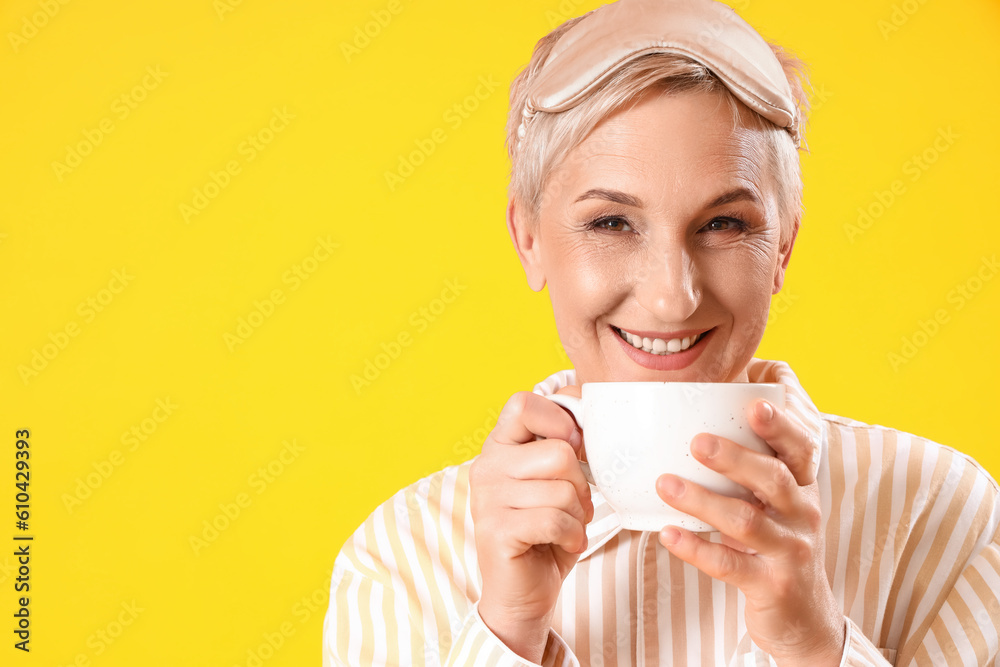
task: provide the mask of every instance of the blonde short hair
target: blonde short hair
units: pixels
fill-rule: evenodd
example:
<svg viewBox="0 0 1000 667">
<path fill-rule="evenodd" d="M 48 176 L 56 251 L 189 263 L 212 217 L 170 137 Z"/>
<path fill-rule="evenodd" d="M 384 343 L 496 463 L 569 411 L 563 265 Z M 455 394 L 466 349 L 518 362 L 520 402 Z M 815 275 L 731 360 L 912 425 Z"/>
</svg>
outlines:
<svg viewBox="0 0 1000 667">
<path fill-rule="evenodd" d="M 776 175 L 782 240 L 786 239 L 800 218 L 802 207 L 802 183 L 798 151 L 789 133 L 748 108 L 734 96 L 720 79 L 705 66 L 684 56 L 666 53 L 645 55 L 628 62 L 604 85 L 579 105 L 561 113 L 537 113 L 527 125 L 523 138 L 517 138 L 530 85 L 539 74 L 550 52 L 561 35 L 584 16 L 568 20 L 537 42 L 529 63 L 512 82 L 506 131 L 507 149 L 512 163 L 508 197 L 526 210 L 533 221 L 537 221 L 541 209 L 543 192 L 552 170 L 603 120 L 636 100 L 647 90 L 658 88 L 669 94 L 687 92 L 712 92 L 727 102 L 733 114 L 734 127 L 740 125 L 765 132 L 765 156 Z M 799 131 L 803 133 L 808 105 L 805 90 L 808 81 L 804 64 L 779 46 L 768 42 L 784 70 L 800 113 Z"/>
</svg>

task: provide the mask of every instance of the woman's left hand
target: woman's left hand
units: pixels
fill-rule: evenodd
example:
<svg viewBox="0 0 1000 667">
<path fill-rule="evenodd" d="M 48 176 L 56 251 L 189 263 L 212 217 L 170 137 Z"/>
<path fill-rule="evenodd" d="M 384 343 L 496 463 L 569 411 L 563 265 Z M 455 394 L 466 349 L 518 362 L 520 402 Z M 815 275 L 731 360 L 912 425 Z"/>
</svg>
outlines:
<svg viewBox="0 0 1000 667">
<path fill-rule="evenodd" d="M 672 554 L 712 577 L 738 587 L 746 595 L 745 616 L 750 638 L 780 665 L 840 665 L 845 637 L 844 616 L 833 594 L 825 571 L 821 513 L 814 458 L 817 445 L 803 427 L 766 401 L 756 401 L 748 416 L 752 429 L 776 451 L 776 457 L 759 454 L 731 441 L 702 433 L 692 439 L 691 452 L 703 464 L 751 490 L 760 503 L 725 497 L 668 473 L 657 479 L 657 490 L 663 501 L 721 530 L 723 544 L 711 543 L 684 529 L 664 527 L 658 539 Z"/>
</svg>

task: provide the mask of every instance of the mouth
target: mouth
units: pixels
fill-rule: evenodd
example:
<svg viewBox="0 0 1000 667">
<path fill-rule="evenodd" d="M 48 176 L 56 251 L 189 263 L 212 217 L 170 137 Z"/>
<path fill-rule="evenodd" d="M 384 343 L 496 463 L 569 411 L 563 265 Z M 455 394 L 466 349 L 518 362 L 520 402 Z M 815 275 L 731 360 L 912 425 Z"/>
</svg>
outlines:
<svg viewBox="0 0 1000 667">
<path fill-rule="evenodd" d="M 708 331 L 675 338 L 664 339 L 647 337 L 612 326 L 612 328 L 618 336 L 633 347 L 650 354 L 661 356 L 668 356 L 682 352 L 694 346 L 707 335 Z"/>
<path fill-rule="evenodd" d="M 692 365 L 705 348 L 715 329 L 699 331 L 695 330 L 661 333 L 661 337 L 654 335 L 658 332 L 638 331 L 634 332 L 611 326 L 622 346 L 623 352 L 637 364 L 650 370 L 667 371 L 677 371 Z"/>
</svg>

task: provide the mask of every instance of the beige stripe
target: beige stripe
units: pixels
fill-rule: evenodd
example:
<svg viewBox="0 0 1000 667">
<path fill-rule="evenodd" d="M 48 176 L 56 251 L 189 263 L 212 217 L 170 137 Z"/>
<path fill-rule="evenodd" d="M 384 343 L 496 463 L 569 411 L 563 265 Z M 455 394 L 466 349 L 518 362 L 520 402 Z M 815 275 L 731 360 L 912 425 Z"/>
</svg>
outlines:
<svg viewBox="0 0 1000 667">
<path fill-rule="evenodd" d="M 921 644 L 917 649 L 917 650 L 911 663 L 918 665 L 933 665 L 929 652 L 925 645 Z M 897 664 L 904 664 L 899 660 L 902 656 L 902 650 L 897 655 Z"/>
<path fill-rule="evenodd" d="M 897 562 L 897 583 L 904 581 L 915 552 L 921 545 L 932 508 L 928 506 L 920 509 L 919 514 L 911 524 L 911 529 L 905 546 Z M 947 474 L 953 455 L 948 450 L 941 450 L 930 478 L 925 486 L 928 498 L 936 498 L 940 492 L 942 483 Z M 916 605 L 928 582 L 920 578 L 918 569 L 918 575 L 914 583 L 913 602 L 907 610 L 900 632 L 900 637 L 905 638 L 909 637 L 909 643 L 915 641 L 909 630 Z M 890 594 L 887 606 L 887 619 L 892 619 L 895 611 L 896 602 L 902 591 L 898 585 Z M 936 567 L 939 563 L 926 561 L 922 564 Z M 903 650 L 908 653 L 907 646 L 903 645 Z M 911 591 L 906 591 L 908 596 Z"/>
<path fill-rule="evenodd" d="M 370 567 L 363 562 L 361 551 L 369 551 L 377 554 L 377 547 L 374 542 L 375 538 L 373 522 L 369 519 L 362 526 L 365 544 L 359 551 L 358 541 L 354 535 L 346 541 L 338 558 L 345 558 L 360 575 L 374 578 L 384 573 L 385 568 L 379 569 L 381 565 L 380 559 L 368 553 L 363 554 L 374 561 Z"/>
<path fill-rule="evenodd" d="M 938 644 L 944 657 L 946 662 L 949 667 L 963 667 L 963 662 L 957 651 L 951 649 L 953 645 L 953 640 L 940 618 L 930 626 L 930 630 Z M 936 664 L 941 664 L 939 660 Z"/>
<path fill-rule="evenodd" d="M 456 469 L 451 513 L 452 527 L 452 543 L 460 561 L 463 562 L 466 546 L 466 515 L 468 511 L 469 493 L 468 475 L 470 464 L 462 464 Z M 473 602 L 478 601 L 477 583 L 474 575 L 475 569 L 468 569 L 468 565 L 476 565 L 463 563 L 462 570 L 464 574 L 464 592 L 467 599 Z"/>
<path fill-rule="evenodd" d="M 561 661 L 562 647 L 558 642 L 552 640 L 550 636 L 545 645 L 542 658 L 540 662 L 544 665 L 550 665 L 557 664 Z"/>
<path fill-rule="evenodd" d="M 829 477 L 829 486 L 826 494 L 832 499 L 830 509 L 825 537 L 825 566 L 831 586 L 837 586 L 836 576 L 838 568 L 841 532 L 845 528 L 841 523 L 841 510 L 846 484 L 843 458 L 845 445 L 843 440 L 844 432 L 840 426 L 832 426 L 829 430 L 827 463 L 827 470 Z M 840 498 L 840 502 L 835 501 Z"/>
<path fill-rule="evenodd" d="M 731 662 L 736 649 L 740 622 L 738 611 L 738 587 L 730 585 L 725 585 L 724 638 L 724 657 L 727 665 Z"/>
<path fill-rule="evenodd" d="M 965 637 L 951 637 L 951 643 L 958 645 L 966 641 L 975 652 L 977 659 L 977 664 L 983 664 L 988 656 L 988 650 L 986 638 L 975 620 L 975 613 L 971 610 L 966 601 L 958 591 L 953 589 L 948 597 L 948 603 L 955 614 L 958 622 L 964 632 Z M 942 622 L 942 627 L 947 632 L 947 625 Z M 939 643 L 944 644 L 939 637 Z"/>
<path fill-rule="evenodd" d="M 883 660 L 887 658 L 881 650 L 873 646 L 861 632 L 858 626 L 854 624 L 852 630 L 852 639 L 849 654 L 851 657 L 847 664 L 852 665 L 881 665 Z"/>
<path fill-rule="evenodd" d="M 983 560 L 990 565 L 992 569 L 1000 575 L 1000 528 L 994 536 L 991 545 L 994 548 L 987 548 L 983 550 L 980 555 L 982 560 Z"/>
<path fill-rule="evenodd" d="M 941 589 L 935 602 L 934 609 L 940 609 L 948 598 L 957 598 L 965 606 L 965 601 L 954 589 L 954 583 L 961 574 L 962 570 L 971 570 L 967 563 L 981 535 L 985 524 L 990 520 L 994 507 L 992 498 L 986 497 L 970 498 L 973 491 L 978 474 L 976 467 L 966 462 L 962 479 L 949 507 L 947 516 L 957 516 L 960 509 L 977 499 L 979 503 L 971 524 L 966 530 L 966 535 L 959 552 L 964 556 L 952 565 L 947 580 L 950 585 Z M 921 623 L 921 632 L 927 625 L 929 619 Z M 953 599 L 953 609 L 957 610 Z M 981 639 L 983 634 L 977 629 Z M 942 549 L 946 540 L 942 540 Z"/>
<path fill-rule="evenodd" d="M 409 486 L 404 495 L 409 511 L 410 536 L 414 552 L 422 575 L 422 579 L 428 590 L 430 604 L 433 615 L 432 620 L 437 631 L 435 636 L 425 638 L 429 641 L 438 641 L 439 637 L 448 629 L 448 622 L 449 614 L 444 602 L 444 595 L 440 588 L 439 583 L 435 575 L 433 558 L 439 557 L 441 549 L 433 549 L 426 537 L 428 527 L 424 522 L 423 513 L 417 508 L 423 505 L 423 510 L 432 511 L 431 506 L 422 501 L 418 504 L 415 486 Z M 433 523 L 438 523 L 433 516 L 429 518 Z"/>
<path fill-rule="evenodd" d="M 397 527 L 394 509 L 394 503 L 388 503 L 382 513 L 387 537 L 396 569 L 404 585 L 406 592 L 405 598 L 408 609 L 408 617 L 403 619 L 397 619 L 401 625 L 419 629 L 419 634 L 424 634 L 424 625 L 423 610 L 415 584 L 414 574 L 410 566 L 409 560 L 403 550 L 400 540 L 400 533 Z M 422 664 L 424 655 L 411 631 L 410 636 L 410 659 L 413 665 Z M 382 559 L 388 559 L 389 554 L 383 554 Z M 376 543 L 372 543 L 372 548 L 377 547 Z"/>
<path fill-rule="evenodd" d="M 997 596 L 997 591 L 992 590 L 976 567 L 968 567 L 964 573 L 964 577 L 978 599 L 978 604 L 974 604 L 979 613 L 967 615 L 963 624 L 970 623 L 977 625 L 981 621 L 992 624 L 995 636 L 1000 634 L 1000 600 Z M 980 620 L 980 612 L 987 617 Z"/>
<path fill-rule="evenodd" d="M 684 571 L 684 562 L 671 555 L 669 559 L 669 574 L 671 585 L 670 615 L 672 643 L 672 664 L 678 666 L 687 664 L 687 647 L 686 606 L 683 593 Z"/>
<path fill-rule="evenodd" d="M 435 519 L 433 523 L 436 529 L 437 545 L 435 554 L 440 564 L 440 568 L 447 577 L 447 585 L 451 595 L 453 612 L 461 616 L 466 613 L 469 607 L 467 598 L 463 597 L 455 584 L 455 565 L 450 546 L 452 544 L 445 532 L 442 511 L 447 486 L 447 494 L 453 497 L 454 489 L 450 483 L 446 474 L 440 473 L 433 478 L 428 496 L 428 508 Z M 442 621 L 446 623 L 451 610 L 439 617 L 440 652 L 444 653 L 448 651 L 453 640 L 450 630 L 445 632 L 441 625 Z M 394 664 L 391 660 L 388 664 Z M 393 641 L 388 644 L 393 645 Z"/>
<path fill-rule="evenodd" d="M 656 606 L 659 660 L 654 664 L 671 664 L 671 657 L 673 653 L 672 614 L 671 610 L 672 602 L 675 592 L 679 594 L 683 589 L 675 585 L 670 576 L 670 572 L 672 556 L 666 548 L 660 548 L 656 550 L 658 582 Z M 653 538 L 658 540 L 658 536 Z"/>
<path fill-rule="evenodd" d="M 616 561 L 615 555 L 620 543 L 620 532 L 605 545 L 607 552 L 602 555 L 602 561 L 599 575 L 605 589 L 608 593 L 602 594 L 603 632 L 603 644 L 601 650 L 605 665 L 618 665 L 618 649 L 621 639 L 618 633 L 618 616 L 616 590 L 623 585 L 628 586 L 629 582 L 621 582 L 617 580 L 615 569 Z"/>
<path fill-rule="evenodd" d="M 483 632 L 479 632 L 475 636 L 474 640 L 470 648 L 468 655 L 469 660 L 478 662 L 484 654 L 484 646 L 488 637 L 487 633 Z M 504 657 L 504 652 L 502 648 L 491 643 L 488 652 L 485 656 L 485 662 L 488 667 L 494 667 L 500 665 Z"/>
<path fill-rule="evenodd" d="M 395 590 L 387 584 L 383 587 L 382 598 L 382 613 L 384 636 L 380 638 L 384 640 L 386 655 L 386 665 L 400 664 L 398 643 L 399 629 L 395 615 Z"/>
<path fill-rule="evenodd" d="M 906 441 L 908 454 L 906 473 L 906 487 L 904 497 L 904 504 L 895 531 L 893 549 L 896 576 L 893 583 L 900 583 L 905 572 L 901 565 L 902 551 L 911 534 L 914 507 L 914 502 L 923 483 L 923 466 L 926 444 L 923 440 L 907 437 Z M 897 588 L 889 590 L 884 607 L 882 630 L 878 645 L 887 646 L 900 590 Z"/>
<path fill-rule="evenodd" d="M 599 560 L 588 560 L 584 571 L 586 588 L 586 596 L 587 604 L 581 610 L 589 633 L 588 650 L 592 656 L 599 656 L 598 659 L 591 658 L 590 662 L 599 664 L 602 658 L 607 663 L 605 645 L 614 638 L 614 629 L 611 635 L 607 635 L 607 620 L 604 615 L 606 609 L 616 610 L 617 604 L 613 590 L 605 591 L 605 581 L 603 576 L 608 560 L 612 560 L 612 566 L 608 571 L 611 575 L 607 585 L 612 586 L 619 585 L 614 576 L 613 560 L 613 554 L 603 554 Z"/>
<path fill-rule="evenodd" d="M 948 582 L 946 586 L 941 586 L 937 597 L 930 608 L 936 611 L 940 609 L 964 566 L 965 562 L 953 562 L 949 564 L 942 563 L 943 552 L 957 524 L 945 521 L 940 525 L 936 534 L 931 537 L 932 543 L 926 558 L 919 570 L 914 585 L 915 600 L 920 600 L 932 583 Z M 949 502 L 945 516 L 952 517 L 960 516 L 963 508 L 975 483 L 976 469 L 965 463 L 962 477 Z M 910 629 L 914 624 L 918 604 L 910 604 L 905 616 L 903 626 L 904 636 L 920 637 L 924 634 L 933 620 L 931 615 L 921 620 L 917 627 Z M 977 532 L 969 531 L 961 549 L 962 554 L 967 555 L 978 538 Z M 948 450 L 943 458 L 953 461 L 954 455 Z M 926 528 L 926 520 L 919 530 L 922 534 Z M 939 567 L 946 568 L 944 572 L 938 572 Z M 977 515 L 983 511 L 981 505 Z"/>
<path fill-rule="evenodd" d="M 814 430 L 810 426 L 812 421 L 809 417 L 807 412 L 802 408 L 794 398 L 790 397 L 789 398 L 786 404 L 786 410 L 792 418 L 792 421 L 797 423 L 812 435 Z"/>
<path fill-rule="evenodd" d="M 728 660 L 724 653 L 724 646 L 727 641 L 728 629 L 726 623 L 727 604 L 726 599 L 728 586 L 720 580 L 712 580 L 713 628 L 715 639 L 713 650 L 713 654 L 716 664 L 727 664 Z M 716 543 L 721 542 L 721 538 L 712 540 Z"/>
<path fill-rule="evenodd" d="M 575 651 L 577 632 L 577 624 L 584 622 L 580 617 L 575 602 L 576 590 L 571 581 L 564 581 L 557 598 L 556 608 L 552 621 L 552 627 Z M 576 572 L 572 570 L 568 577 L 576 576 Z M 581 568 L 586 561 L 581 564 L 578 560 L 577 568 Z"/>
<path fill-rule="evenodd" d="M 716 640 L 714 623 L 715 613 L 712 593 L 713 579 L 703 572 L 699 570 L 697 574 L 698 586 L 698 602 L 699 612 L 698 617 L 701 622 L 701 664 L 705 667 L 715 667 Z"/>
<path fill-rule="evenodd" d="M 396 605 L 399 601 L 396 596 L 396 582 L 391 580 L 390 569 L 386 564 L 387 557 L 380 553 L 375 533 L 374 521 L 368 519 L 364 525 L 365 545 L 373 560 L 376 570 L 360 569 L 366 579 L 381 580 L 384 584 L 382 606 L 384 617 L 386 637 L 391 638 L 398 637 L 400 631 L 398 621 Z M 366 622 L 361 625 L 366 630 L 365 645 L 376 640 L 368 627 Z M 390 655 L 396 655 L 398 661 L 398 643 L 390 640 Z M 361 559 L 355 554 L 356 563 Z M 353 551 L 354 541 L 350 541 Z M 368 570 L 372 574 L 367 574 L 364 570 Z M 407 623 L 404 616 L 404 628 Z"/>
<path fill-rule="evenodd" d="M 658 590 L 659 586 L 657 555 L 658 542 L 657 533 L 653 532 L 647 536 L 643 557 L 643 608 L 639 610 L 641 615 L 640 620 L 643 624 L 644 660 L 644 665 L 656 665 L 660 664 L 659 646 Z"/>
<path fill-rule="evenodd" d="M 561 643 L 557 644 L 555 642 L 551 642 L 555 645 L 555 650 L 553 655 L 549 664 L 562 665 L 567 659 L 566 653 L 566 649 Z"/>
<path fill-rule="evenodd" d="M 361 619 L 374 619 L 370 606 L 370 602 L 372 582 L 369 578 L 364 578 L 359 582 L 358 601 L 358 614 Z M 366 625 L 366 635 L 361 647 L 360 664 L 372 664 L 373 660 L 374 642 L 370 634 L 370 629 Z"/>
<path fill-rule="evenodd" d="M 640 613 L 638 609 L 638 597 L 637 592 L 640 579 L 638 567 L 638 551 L 639 541 L 634 533 L 629 533 L 629 555 L 628 562 L 629 576 L 628 581 L 629 599 L 630 627 L 629 647 L 630 647 L 629 665 L 638 665 L 637 650 Z M 623 530 L 619 535 L 625 535 Z"/>
<path fill-rule="evenodd" d="M 683 564 L 683 581 L 677 593 L 683 596 L 685 613 L 687 622 L 687 629 L 686 633 L 687 649 L 686 664 L 695 667 L 701 664 L 701 657 L 702 641 L 704 629 L 702 625 L 704 618 L 701 614 L 699 592 L 699 580 L 700 570 L 692 565 Z M 703 539 L 705 535 L 698 535 L 698 539 Z"/>
<path fill-rule="evenodd" d="M 964 571 L 963 575 L 969 585 L 977 596 L 982 607 L 986 612 L 990 618 L 995 620 L 995 624 L 1000 624 L 1000 597 L 998 597 L 998 591 L 992 590 L 981 574 L 975 567 L 970 566 Z M 988 547 L 989 552 L 996 555 L 996 551 Z M 997 563 L 991 563 L 995 571 Z M 1000 635 L 1000 627 L 997 627 L 998 633 Z"/>
<path fill-rule="evenodd" d="M 337 587 L 336 595 L 338 612 L 335 617 L 336 649 L 338 659 L 347 660 L 349 656 L 349 643 L 352 623 L 349 614 L 352 608 L 351 601 L 348 596 L 348 584 L 353 575 L 349 572 L 345 572 Z M 366 643 L 370 640 L 371 631 L 366 623 L 359 623 L 362 634 L 362 641 Z"/>
<path fill-rule="evenodd" d="M 870 638 L 875 636 L 876 624 L 880 619 L 881 582 L 880 576 L 886 543 L 892 530 L 893 495 L 892 472 L 897 449 L 896 438 L 892 432 L 881 431 L 881 463 L 875 519 L 874 541 L 871 554 L 862 554 L 862 558 L 871 555 L 871 567 L 867 573 L 868 579 L 863 595 L 863 617 L 860 627 L 865 636 Z"/>
<path fill-rule="evenodd" d="M 464 658 L 468 653 L 470 639 L 475 627 L 471 621 L 471 619 L 467 619 L 467 621 L 460 630 L 453 643 L 453 649 L 450 651 L 444 664 L 450 667 L 454 667 L 459 664 L 459 660 Z M 447 656 L 443 655 L 441 657 L 443 659 Z"/>
<path fill-rule="evenodd" d="M 590 624 L 589 611 L 590 607 L 589 586 L 588 568 L 591 561 L 587 561 L 577 565 L 577 570 L 574 574 L 576 586 L 575 610 L 577 615 L 576 630 L 574 641 L 575 652 L 581 664 L 590 664 L 591 660 L 590 631 Z"/>
<path fill-rule="evenodd" d="M 857 468 L 857 475 L 855 479 L 853 509 L 849 539 L 848 554 L 863 554 L 863 546 L 862 535 L 867 515 L 868 487 L 868 476 L 871 463 L 871 454 L 870 431 L 866 430 L 855 430 L 855 457 Z M 843 599 L 844 609 L 848 611 L 854 609 L 859 583 L 858 578 L 861 568 L 853 567 L 854 563 L 849 563 L 845 572 L 844 595 Z"/>
</svg>

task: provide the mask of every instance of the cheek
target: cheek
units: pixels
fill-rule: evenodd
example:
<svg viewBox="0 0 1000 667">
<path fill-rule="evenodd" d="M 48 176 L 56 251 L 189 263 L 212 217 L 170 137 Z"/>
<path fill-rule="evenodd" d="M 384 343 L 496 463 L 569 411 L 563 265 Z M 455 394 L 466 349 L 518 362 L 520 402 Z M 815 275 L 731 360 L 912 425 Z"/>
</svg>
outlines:
<svg viewBox="0 0 1000 667">
<path fill-rule="evenodd" d="M 772 293 L 774 270 L 773 258 L 767 253 L 751 251 L 742 253 L 719 265 L 715 277 L 713 291 L 717 299 L 732 315 L 736 329 L 735 335 L 759 338 L 766 324 Z"/>
<path fill-rule="evenodd" d="M 593 339 L 596 321 L 614 308 L 621 300 L 624 287 L 620 270 L 615 270 L 615 263 L 609 262 L 599 254 L 580 247 L 565 246 L 557 249 L 545 259 L 549 269 L 548 289 L 558 327 L 562 336 L 571 336 L 577 339 Z"/>
</svg>

